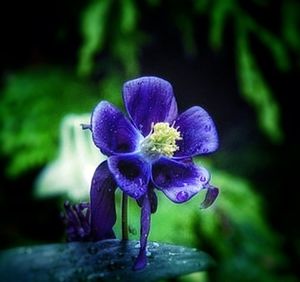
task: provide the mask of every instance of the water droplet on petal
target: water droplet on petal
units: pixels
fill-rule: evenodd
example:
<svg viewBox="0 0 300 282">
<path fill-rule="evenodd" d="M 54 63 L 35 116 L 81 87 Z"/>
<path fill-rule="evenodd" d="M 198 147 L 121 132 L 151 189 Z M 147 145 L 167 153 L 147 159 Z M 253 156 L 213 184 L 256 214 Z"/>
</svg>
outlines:
<svg viewBox="0 0 300 282">
<path fill-rule="evenodd" d="M 139 184 L 142 185 L 143 183 L 143 182 L 142 178 L 139 178 Z"/>
<path fill-rule="evenodd" d="M 200 179 L 201 182 L 206 182 L 207 180 L 205 176 L 201 176 Z"/>
<path fill-rule="evenodd" d="M 208 132 L 211 130 L 211 125 L 207 125 L 209 124 L 205 125 L 204 129 L 207 133 Z"/>
<path fill-rule="evenodd" d="M 178 194 L 177 192 L 176 199 L 178 202 L 183 202 L 187 200 L 189 196 L 189 194 L 185 191 L 180 191 Z"/>
</svg>

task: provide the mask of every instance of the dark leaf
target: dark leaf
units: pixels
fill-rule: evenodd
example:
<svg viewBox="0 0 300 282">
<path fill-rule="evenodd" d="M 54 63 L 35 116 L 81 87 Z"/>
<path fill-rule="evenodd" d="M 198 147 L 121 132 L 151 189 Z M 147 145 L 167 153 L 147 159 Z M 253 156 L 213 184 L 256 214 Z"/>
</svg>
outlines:
<svg viewBox="0 0 300 282">
<path fill-rule="evenodd" d="M 133 271 L 132 268 L 133 263 L 139 251 L 138 241 L 123 241 L 113 239 L 92 243 L 93 242 L 81 243 L 77 242 L 64 244 L 57 244 L 28 247 L 21 247 L 0 252 L 0 275 L 1 281 L 11 282 L 12 281 L 41 281 L 45 282 L 49 281 L 70 281 L 74 282 L 79 281 L 155 281 L 162 279 L 180 276 L 186 274 L 207 270 L 213 263 L 212 259 L 206 254 L 195 249 L 185 247 L 159 243 L 149 242 L 147 250 L 148 262 L 146 268 L 140 271 Z"/>
</svg>

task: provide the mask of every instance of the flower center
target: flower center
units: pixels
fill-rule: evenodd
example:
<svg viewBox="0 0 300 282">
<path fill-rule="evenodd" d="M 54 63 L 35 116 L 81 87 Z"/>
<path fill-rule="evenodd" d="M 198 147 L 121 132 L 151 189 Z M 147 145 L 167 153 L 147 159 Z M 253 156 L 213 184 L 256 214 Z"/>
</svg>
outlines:
<svg viewBox="0 0 300 282">
<path fill-rule="evenodd" d="M 160 122 L 152 125 L 150 134 L 141 142 L 141 150 L 143 153 L 151 158 L 155 158 L 161 155 L 167 156 L 168 157 L 172 157 L 175 151 L 176 151 L 180 148 L 176 145 L 176 141 L 182 139 L 178 130 L 178 128 L 174 128 L 174 123 L 171 127 L 168 122 Z"/>
</svg>

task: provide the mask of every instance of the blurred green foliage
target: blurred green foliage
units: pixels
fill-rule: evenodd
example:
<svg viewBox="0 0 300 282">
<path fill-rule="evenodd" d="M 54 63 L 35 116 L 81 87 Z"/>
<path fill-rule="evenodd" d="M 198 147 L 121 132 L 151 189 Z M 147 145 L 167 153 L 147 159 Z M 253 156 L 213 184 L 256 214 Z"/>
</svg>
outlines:
<svg viewBox="0 0 300 282">
<path fill-rule="evenodd" d="M 136 4 L 134 0 L 120 0 L 116 1 L 110 0 L 105 0 L 99 1 L 95 0 L 90 2 L 82 13 L 81 22 L 81 31 L 83 39 L 79 54 L 78 73 L 84 76 L 90 75 L 96 67 L 108 72 L 112 72 L 118 70 L 118 72 L 124 73 L 129 77 L 137 75 L 139 68 L 138 56 L 142 38 L 139 30 L 137 26 L 138 14 Z M 103 61 L 96 62 L 96 55 L 104 51 L 109 54 L 109 62 L 103 65 Z"/>
<path fill-rule="evenodd" d="M 121 86 L 125 80 L 138 76 L 141 68 L 140 57 L 144 46 L 152 39 L 153 33 L 144 28 L 145 21 L 154 22 L 156 18 L 148 18 L 147 10 L 151 11 L 151 15 L 164 12 L 165 24 L 179 36 L 185 54 L 196 57 L 201 50 L 198 35 L 208 33 L 207 42 L 215 52 L 220 52 L 231 39 L 232 43 L 240 92 L 245 101 L 251 105 L 255 111 L 260 129 L 271 142 L 278 143 L 282 142 L 284 135 L 281 125 L 281 109 L 255 51 L 253 41 L 258 41 L 265 49 L 265 56 L 278 72 L 287 72 L 293 65 L 295 56 L 299 61 L 300 47 L 300 4 L 295 0 L 280 1 L 280 30 L 272 29 L 245 8 L 243 1 L 233 0 L 164 1 L 156 0 L 139 1 L 135 0 L 89 0 L 82 12 L 77 10 L 82 41 L 78 49 L 78 60 L 73 66 L 76 71 L 70 71 L 64 66 L 51 66 L 29 67 L 15 71 L 8 75 L 4 81 L 0 99 L 0 119 L 2 126 L 0 133 L 0 153 L 9 159 L 8 174 L 16 176 L 46 164 L 56 156 L 58 145 L 59 124 L 66 114 L 90 112 L 99 100 L 106 99 L 117 105 L 121 105 Z M 179 206 L 172 203 L 163 196 L 159 197 L 159 208 L 156 214 L 152 216 L 151 240 L 155 240 L 200 247 L 217 258 L 219 267 L 211 275 L 217 281 L 295 281 L 292 277 L 282 276 L 279 271 L 286 265 L 286 259 L 281 249 L 281 238 L 275 235 L 268 223 L 264 214 L 262 198 L 254 192 L 253 185 L 250 181 L 225 172 L 212 170 L 213 183 L 221 188 L 221 194 L 214 207 L 204 211 L 199 211 L 200 199 L 194 198 L 191 202 Z M 133 203 L 130 210 L 133 238 L 137 239 L 139 231 L 139 208 Z M 266 13 L 272 0 L 248 1 L 258 10 L 263 9 Z M 209 28 L 206 32 L 196 23 L 203 18 L 209 21 Z"/>
<path fill-rule="evenodd" d="M 91 110 L 97 101 L 96 99 L 97 87 L 90 82 L 84 81 L 65 69 L 52 67 L 43 67 L 41 68 L 31 68 L 12 74 L 7 77 L 5 87 L 2 91 L 1 95 L 0 112 L 0 121 L 2 125 L 2 129 L 0 133 L 1 153 L 10 157 L 11 162 L 7 169 L 8 174 L 16 176 L 21 173 L 43 165 L 48 162 L 57 154 L 58 148 L 58 142 L 59 126 L 63 116 L 70 112 L 77 113 L 87 112 Z"/>
</svg>

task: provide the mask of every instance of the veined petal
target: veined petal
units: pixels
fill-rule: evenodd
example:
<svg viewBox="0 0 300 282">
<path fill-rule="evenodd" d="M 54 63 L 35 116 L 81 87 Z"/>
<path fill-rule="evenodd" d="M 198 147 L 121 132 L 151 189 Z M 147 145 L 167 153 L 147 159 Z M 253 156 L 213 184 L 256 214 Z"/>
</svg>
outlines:
<svg viewBox="0 0 300 282">
<path fill-rule="evenodd" d="M 107 161 L 105 161 L 97 167 L 92 180 L 90 195 L 91 215 L 91 227 L 92 237 L 94 241 L 106 239 L 115 238 L 114 233 L 112 229 L 116 221 L 115 200 L 115 195 L 116 183 L 113 178 L 108 168 Z"/>
<path fill-rule="evenodd" d="M 209 115 L 205 110 L 198 106 L 194 106 L 181 114 L 176 119 L 174 127 L 177 127 L 180 132 L 182 139 L 177 142 L 179 149 L 174 155 L 174 157 L 186 157 L 209 153 L 215 151 L 218 146 L 218 138 L 217 133 L 214 122 Z"/>
<path fill-rule="evenodd" d="M 101 101 L 96 107 L 93 112 L 91 120 L 91 126 L 93 139 L 96 146 L 101 149 L 104 154 L 109 155 L 116 153 L 127 153 L 135 151 L 140 141 L 141 135 L 128 119 L 124 116 L 122 112 L 118 110 L 115 106 L 106 101 Z"/>
<path fill-rule="evenodd" d="M 209 172 L 205 169 L 197 166 L 191 162 L 180 162 L 165 158 L 161 158 L 160 160 L 153 164 L 152 173 L 152 177 L 153 181 L 157 188 L 163 192 L 168 198 L 174 202 L 179 203 L 186 202 L 193 196 L 200 191 L 210 178 Z"/>
<path fill-rule="evenodd" d="M 135 199 L 138 199 L 146 193 L 150 177 L 150 167 L 149 163 L 144 160 L 140 155 L 136 154 L 126 154 L 122 155 L 114 156 L 109 157 L 108 161 L 108 165 L 110 170 L 114 177 L 120 189 L 125 193 Z"/>
<path fill-rule="evenodd" d="M 123 88 L 123 97 L 126 108 L 129 115 L 138 129 L 139 129 L 145 137 L 150 133 L 152 123 L 163 122 L 167 122 L 171 123 L 177 116 L 177 104 L 174 96 L 172 87 L 170 83 L 160 78 L 148 76 L 150 77 L 143 77 L 126 82 Z"/>
<path fill-rule="evenodd" d="M 149 193 L 146 193 L 143 198 L 142 205 L 141 214 L 140 241 L 140 250 L 138 256 L 135 261 L 133 268 L 135 270 L 139 270 L 143 269 L 146 265 L 147 263 L 146 250 L 148 237 L 150 229 L 151 213 L 151 207 L 150 200 L 148 194 Z"/>
</svg>

